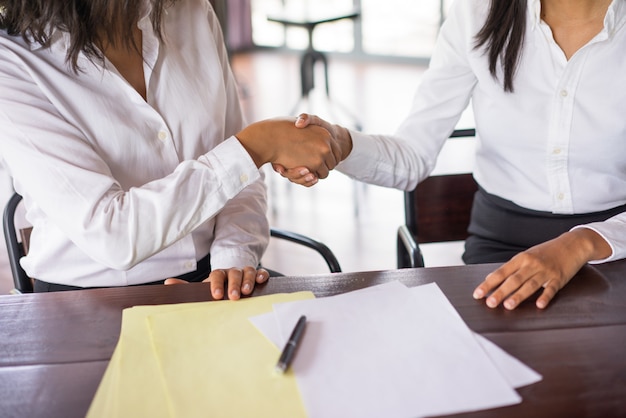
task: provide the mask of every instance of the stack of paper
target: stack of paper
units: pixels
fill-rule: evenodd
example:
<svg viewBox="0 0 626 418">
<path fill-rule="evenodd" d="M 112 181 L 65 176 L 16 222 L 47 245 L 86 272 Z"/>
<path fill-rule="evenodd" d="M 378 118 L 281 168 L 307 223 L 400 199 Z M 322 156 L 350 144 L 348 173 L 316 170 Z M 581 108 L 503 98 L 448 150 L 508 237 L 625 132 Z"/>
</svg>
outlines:
<svg viewBox="0 0 626 418">
<path fill-rule="evenodd" d="M 540 380 L 541 376 L 469 329 L 437 286 L 430 284 L 409 289 L 397 282 L 332 297 L 274 305 L 274 312 L 251 319 L 256 325 L 278 347 L 283 347 L 296 320 L 303 314 L 307 317 L 307 327 L 292 366 L 309 417 L 417 417 L 450 414 L 497 407 L 519 403 L 521 399 L 514 389 Z"/>
<path fill-rule="evenodd" d="M 309 291 L 285 295 L 280 294 L 243 300 L 135 307 L 124 310 L 120 339 L 91 406 L 87 416 L 107 418 L 148 417 L 152 418 L 169 417 L 191 418 L 196 417 L 306 417 L 293 374 L 277 376 L 274 369 L 279 352 L 250 322 L 247 318 L 271 311 L 274 303 L 313 298 Z"/>
<path fill-rule="evenodd" d="M 437 415 L 510 405 L 521 401 L 514 388 L 540 380 L 540 376 L 489 342 L 470 331 L 435 284 L 409 289 L 396 282 L 328 298 L 314 299 L 310 292 L 264 296 L 233 302 L 229 301 L 136 307 L 124 310 L 120 340 L 89 411 L 88 417 L 286 417 L 412 417 Z M 275 372 L 274 367 L 287 337 L 301 313 L 308 317 L 306 330 L 290 370 L 284 376 Z"/>
</svg>

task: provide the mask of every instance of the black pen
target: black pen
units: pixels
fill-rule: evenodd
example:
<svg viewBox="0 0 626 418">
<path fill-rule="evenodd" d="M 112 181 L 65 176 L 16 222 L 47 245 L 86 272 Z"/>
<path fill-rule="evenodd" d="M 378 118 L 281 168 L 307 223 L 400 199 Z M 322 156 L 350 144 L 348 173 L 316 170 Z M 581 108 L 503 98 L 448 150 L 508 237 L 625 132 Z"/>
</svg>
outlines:
<svg viewBox="0 0 626 418">
<path fill-rule="evenodd" d="M 293 359 L 298 344 L 301 338 L 305 328 L 306 322 L 306 316 L 302 315 L 297 322 L 280 356 L 277 364 L 275 368 L 279 373 L 284 373 L 291 363 Z"/>
</svg>

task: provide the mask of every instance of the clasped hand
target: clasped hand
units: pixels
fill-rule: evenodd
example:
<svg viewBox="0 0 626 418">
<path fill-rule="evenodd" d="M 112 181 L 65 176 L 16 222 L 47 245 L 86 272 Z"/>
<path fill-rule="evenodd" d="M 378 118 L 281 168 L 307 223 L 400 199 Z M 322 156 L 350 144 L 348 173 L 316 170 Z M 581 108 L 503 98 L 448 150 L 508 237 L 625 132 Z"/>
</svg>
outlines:
<svg viewBox="0 0 626 418">
<path fill-rule="evenodd" d="M 316 127 L 320 127 L 326 130 L 330 134 L 338 148 L 338 153 L 336 154 L 337 164 L 346 158 L 352 150 L 352 140 L 349 131 L 340 125 L 332 124 L 316 116 L 304 113 L 299 115 L 295 122 L 295 127 L 302 129 Z M 275 161 L 272 165 L 275 171 L 292 182 L 306 187 L 310 187 L 316 184 L 320 178 L 326 178 L 321 176 L 313 169 L 305 164 L 301 164 L 296 167 L 290 167 Z"/>
<path fill-rule="evenodd" d="M 339 142 L 333 132 L 323 125 L 311 123 L 307 126 L 296 126 L 296 119 L 282 118 L 275 118 L 254 123 L 239 132 L 236 136 L 250 155 L 258 168 L 268 162 L 284 168 L 290 168 L 295 170 L 299 167 L 305 167 L 318 178 L 326 178 L 330 172 L 342 159 L 342 150 Z"/>
</svg>

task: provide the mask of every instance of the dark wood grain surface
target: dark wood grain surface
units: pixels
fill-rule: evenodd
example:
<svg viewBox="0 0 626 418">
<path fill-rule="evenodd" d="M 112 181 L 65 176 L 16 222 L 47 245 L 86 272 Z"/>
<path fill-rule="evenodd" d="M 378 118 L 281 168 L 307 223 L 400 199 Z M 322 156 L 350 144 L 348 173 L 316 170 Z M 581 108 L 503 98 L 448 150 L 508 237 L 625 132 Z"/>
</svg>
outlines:
<svg viewBox="0 0 626 418">
<path fill-rule="evenodd" d="M 396 280 L 411 286 L 436 282 L 469 326 L 544 375 L 543 382 L 520 389 L 523 401 L 520 405 L 474 413 L 467 416 L 519 417 L 526 416 L 626 416 L 626 260 L 594 267 L 588 265 L 562 290 L 549 308 L 543 311 L 536 309 L 532 299 L 511 312 L 501 308 L 491 309 L 471 297 L 472 289 L 497 265 L 486 265 L 336 274 L 278 278 L 256 289 L 255 295 L 311 290 L 320 298 Z M 61 417 L 84 416 L 115 347 L 120 331 L 122 310 L 130 306 L 193 302 L 211 300 L 207 284 L 190 284 L 175 286 L 144 286 L 43 294 L 0 296 L 0 388 L 3 394 L 0 403 L 0 417 Z"/>
</svg>

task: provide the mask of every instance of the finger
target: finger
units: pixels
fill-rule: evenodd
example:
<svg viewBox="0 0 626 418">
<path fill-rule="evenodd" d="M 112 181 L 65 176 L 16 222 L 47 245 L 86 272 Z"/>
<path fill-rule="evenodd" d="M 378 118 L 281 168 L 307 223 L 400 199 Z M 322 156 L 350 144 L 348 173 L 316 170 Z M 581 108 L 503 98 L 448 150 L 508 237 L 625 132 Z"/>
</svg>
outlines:
<svg viewBox="0 0 626 418">
<path fill-rule="evenodd" d="M 512 271 L 508 267 L 508 263 L 507 263 L 486 276 L 485 280 L 478 286 L 476 288 L 473 293 L 473 297 L 476 299 L 482 299 L 498 286 L 509 276 Z"/>
<path fill-rule="evenodd" d="M 310 118 L 308 114 L 304 113 L 303 113 L 298 116 L 296 120 L 295 125 L 297 128 L 303 128 L 309 125 L 310 121 Z"/>
<path fill-rule="evenodd" d="M 261 268 L 257 270 L 256 279 L 256 283 L 260 284 L 265 282 L 269 279 L 270 275 L 268 271 L 262 268 Z"/>
<path fill-rule="evenodd" d="M 335 158 L 337 164 L 342 161 L 342 150 L 337 140 L 333 137 L 331 141 L 331 150 Z"/>
<path fill-rule="evenodd" d="M 324 164 L 319 166 L 315 174 L 318 178 L 323 179 L 327 178 L 329 174 L 330 171 L 328 167 Z"/>
<path fill-rule="evenodd" d="M 243 277 L 243 271 L 238 268 L 232 268 L 228 270 L 228 298 L 231 300 L 238 300 L 240 297 L 240 290 L 242 285 Z"/>
<path fill-rule="evenodd" d="M 290 182 L 306 187 L 310 187 L 316 184 L 317 184 L 318 180 L 316 176 L 315 175 L 311 175 L 312 179 L 311 181 L 306 181 L 305 179 L 291 180 L 290 181 Z"/>
<path fill-rule="evenodd" d="M 541 309 L 545 309 L 557 293 L 565 284 L 553 279 L 548 281 L 544 286 L 544 290 L 539 297 L 536 302 L 536 306 Z"/>
<path fill-rule="evenodd" d="M 274 170 L 274 171 L 278 173 L 284 177 L 285 175 L 286 170 L 284 166 L 281 165 L 276 163 L 272 163 L 272 167 Z"/>
<path fill-rule="evenodd" d="M 211 293 L 213 298 L 217 300 L 223 299 L 224 295 L 224 283 L 227 278 L 226 270 L 219 269 L 217 270 L 213 270 L 209 275 L 208 280 L 210 283 Z"/>
<path fill-rule="evenodd" d="M 308 168 L 304 167 L 299 167 L 297 168 L 289 169 L 287 173 L 290 179 L 295 178 L 301 178 L 305 180 L 307 176 L 308 177 L 312 176 L 312 174 Z"/>
<path fill-rule="evenodd" d="M 311 187 L 318 183 L 319 179 L 318 178 L 314 176 L 313 179 L 313 180 L 305 182 L 302 185 L 306 187 Z"/>
<path fill-rule="evenodd" d="M 173 278 L 169 278 L 164 281 L 165 286 L 166 285 L 184 284 L 188 284 L 189 282 L 186 281 L 181 279 Z"/>
<path fill-rule="evenodd" d="M 241 293 L 245 295 L 249 295 L 253 291 L 255 284 L 257 272 L 256 268 L 248 266 L 243 269 L 243 275 L 241 287 Z"/>
<path fill-rule="evenodd" d="M 508 310 L 512 310 L 516 308 L 521 303 L 528 298 L 533 295 L 536 291 L 542 287 L 542 285 L 545 281 L 543 274 L 536 274 L 531 277 L 526 278 L 519 288 L 519 289 L 509 296 L 506 299 L 503 303 L 503 306 Z"/>
<path fill-rule="evenodd" d="M 328 130 L 329 132 L 331 129 L 331 124 L 326 121 L 315 115 L 308 114 L 304 114 L 306 115 L 306 121 L 308 125 L 316 125 L 324 128 Z"/>
<path fill-rule="evenodd" d="M 295 167 L 297 168 L 286 169 L 280 174 L 291 181 L 296 181 L 298 180 L 303 181 L 306 176 L 312 174 L 308 168 L 304 167 Z"/>
<path fill-rule="evenodd" d="M 521 271 L 517 271 L 505 278 L 503 282 L 487 297 L 486 302 L 487 306 L 491 308 L 495 308 L 507 298 L 515 292 L 518 291 L 528 278 L 528 276 Z"/>
</svg>

